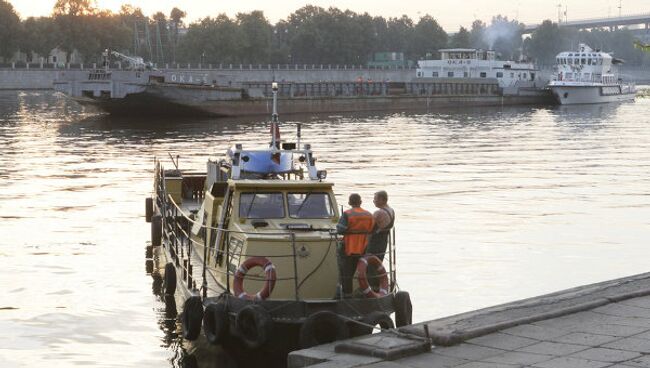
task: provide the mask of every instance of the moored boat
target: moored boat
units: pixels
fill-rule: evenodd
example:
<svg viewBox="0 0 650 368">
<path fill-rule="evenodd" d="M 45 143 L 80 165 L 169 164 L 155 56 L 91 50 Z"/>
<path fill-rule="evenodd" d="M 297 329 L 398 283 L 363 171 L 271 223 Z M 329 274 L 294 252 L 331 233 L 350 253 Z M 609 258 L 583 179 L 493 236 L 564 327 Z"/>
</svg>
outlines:
<svg viewBox="0 0 650 368">
<path fill-rule="evenodd" d="M 357 292 L 351 296 L 342 296 L 337 261 L 338 236 L 335 229 L 340 215 L 333 191 L 333 183 L 326 181 L 327 172 L 317 169 L 315 156 L 309 144 L 301 145 L 299 128 L 294 143 L 280 140 L 277 110 L 277 85 L 273 85 L 274 102 L 270 147 L 251 151 L 238 144 L 228 150 L 226 159 L 207 161 L 207 170 L 201 173 L 179 169 L 177 160 L 172 158 L 174 169 L 167 169 L 156 159 L 153 196 L 147 199 L 147 219 L 151 222 L 153 246 L 164 269 L 165 294 L 182 296 L 184 303 L 181 317 L 184 338 L 195 341 L 202 331 L 209 343 L 220 344 L 236 341 L 248 347 L 282 352 L 369 333 L 373 326 L 391 328 L 411 323 L 411 302 L 407 292 L 398 290 L 396 280 L 394 235 L 390 240 L 384 264 L 376 255 L 364 255 L 359 262 L 354 282 Z M 368 270 L 370 266 L 376 267 L 378 287 L 372 287 Z"/>
<path fill-rule="evenodd" d="M 624 62 L 620 59 L 614 58 L 609 54 L 598 50 L 594 50 L 584 44 L 580 44 L 578 51 L 561 52 L 556 57 L 556 64 L 557 72 L 554 79 L 549 83 L 549 87 L 557 101 L 561 104 L 584 104 L 614 102 L 633 100 L 636 94 L 636 86 L 632 83 L 625 83 L 618 77 L 617 66 Z"/>
</svg>

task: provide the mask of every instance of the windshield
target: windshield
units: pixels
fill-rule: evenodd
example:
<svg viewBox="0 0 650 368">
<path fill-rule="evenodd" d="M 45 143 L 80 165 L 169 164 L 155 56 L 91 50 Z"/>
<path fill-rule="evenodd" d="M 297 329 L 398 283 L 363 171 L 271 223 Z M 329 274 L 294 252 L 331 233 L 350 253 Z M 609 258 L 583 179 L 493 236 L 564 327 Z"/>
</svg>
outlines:
<svg viewBox="0 0 650 368">
<path fill-rule="evenodd" d="M 279 192 L 276 193 L 243 193 L 240 195 L 239 216 L 243 218 L 261 219 L 278 218 L 285 218 L 284 205 L 284 201 L 283 194 Z"/>
<path fill-rule="evenodd" d="M 312 218 L 328 218 L 333 216 L 333 210 L 331 201 L 328 193 L 306 192 L 300 193 L 288 193 L 287 196 L 289 211 L 289 216 L 293 218 L 303 218 L 307 219 Z"/>
</svg>

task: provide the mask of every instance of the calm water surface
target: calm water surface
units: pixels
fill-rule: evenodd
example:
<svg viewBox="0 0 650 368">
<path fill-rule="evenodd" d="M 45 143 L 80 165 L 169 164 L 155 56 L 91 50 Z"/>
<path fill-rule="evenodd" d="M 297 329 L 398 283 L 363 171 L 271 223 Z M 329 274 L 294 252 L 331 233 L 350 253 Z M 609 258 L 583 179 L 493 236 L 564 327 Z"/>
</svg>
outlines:
<svg viewBox="0 0 650 368">
<path fill-rule="evenodd" d="M 648 242 L 650 231 L 650 98 L 627 104 L 546 108 L 523 107 L 450 110 L 422 115 L 335 116 L 306 119 L 302 136 L 315 147 L 321 167 L 328 170 L 342 204 L 350 192 L 360 192 L 369 206 L 374 191 L 385 188 L 397 213 L 398 283 L 412 294 L 415 321 L 435 318 L 575 286 L 648 271 Z M 145 247 L 149 239 L 149 225 L 144 220 L 144 199 L 152 189 L 153 157 L 179 153 L 181 166 L 202 169 L 207 158 L 221 156 L 229 145 L 240 141 L 248 148 L 267 143 L 266 123 L 229 120 L 148 121 L 110 118 L 90 112 L 49 92 L 4 92 L 0 94 L 0 234 L 0 332 L 0 366 L 56 366 L 155 367 L 180 366 L 188 359 L 175 332 L 175 321 L 156 292 L 156 284 L 145 270 Z M 285 136 L 293 136 L 293 117 L 283 126 Z M 211 366 L 229 366 L 225 363 L 210 362 Z"/>
</svg>

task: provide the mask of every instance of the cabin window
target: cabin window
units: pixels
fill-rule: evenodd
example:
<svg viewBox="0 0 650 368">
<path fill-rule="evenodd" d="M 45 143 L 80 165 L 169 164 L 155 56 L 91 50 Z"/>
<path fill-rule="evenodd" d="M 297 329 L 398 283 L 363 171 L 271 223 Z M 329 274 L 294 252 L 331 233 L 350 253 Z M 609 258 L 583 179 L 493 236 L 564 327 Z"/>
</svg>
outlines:
<svg viewBox="0 0 650 368">
<path fill-rule="evenodd" d="M 422 73 L 421 72 L 417 72 L 417 77 L 422 77 Z"/>
<path fill-rule="evenodd" d="M 438 72 L 432 72 L 432 77 L 438 77 Z"/>
<path fill-rule="evenodd" d="M 486 72 L 481 72 L 480 75 L 481 78 L 486 78 L 487 76 Z"/>
<path fill-rule="evenodd" d="M 279 192 L 273 193 L 243 193 L 240 195 L 239 216 L 243 218 L 256 219 L 285 218 L 284 202 L 284 198 L 283 194 Z"/>
<path fill-rule="evenodd" d="M 288 193 L 287 197 L 289 212 L 289 217 L 294 218 L 312 219 L 319 218 L 328 218 L 333 217 L 334 213 L 330 197 L 328 193 L 304 192 L 296 192 L 292 193 Z"/>
<path fill-rule="evenodd" d="M 448 72 L 448 77 L 453 78 L 454 76 L 454 72 Z"/>
<path fill-rule="evenodd" d="M 497 78 L 503 78 L 503 72 L 497 72 L 496 75 Z"/>
<path fill-rule="evenodd" d="M 584 58 L 581 59 L 581 64 L 584 65 L 586 64 L 586 59 Z"/>
<path fill-rule="evenodd" d="M 464 72 L 463 75 L 466 79 L 469 75 L 468 72 Z"/>
</svg>

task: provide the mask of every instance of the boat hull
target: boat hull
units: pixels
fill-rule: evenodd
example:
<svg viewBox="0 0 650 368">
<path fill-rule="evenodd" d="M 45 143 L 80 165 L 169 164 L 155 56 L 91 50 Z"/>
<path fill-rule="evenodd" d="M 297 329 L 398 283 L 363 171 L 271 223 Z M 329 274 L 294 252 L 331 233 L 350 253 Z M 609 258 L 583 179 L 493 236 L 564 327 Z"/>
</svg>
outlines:
<svg viewBox="0 0 650 368">
<path fill-rule="evenodd" d="M 538 95 L 493 96 L 462 95 L 446 96 L 366 96 L 344 97 L 302 97 L 282 98 L 278 99 L 278 107 L 284 114 L 341 113 L 395 111 L 426 112 L 441 108 L 477 106 L 530 105 L 544 105 L 554 103 L 550 94 L 543 93 Z M 225 117 L 244 116 L 264 116 L 271 113 L 272 107 L 271 100 L 264 98 L 256 98 L 233 100 L 199 101 L 188 99 L 182 100 L 164 97 L 154 93 L 144 92 L 117 99 L 77 99 L 81 104 L 93 106 L 112 115 L 147 116 L 181 116 L 185 115 Z"/>
<path fill-rule="evenodd" d="M 557 86 L 551 85 L 550 88 L 556 101 L 562 105 L 581 104 L 590 104 L 618 102 L 634 100 L 636 93 L 633 88 L 626 92 L 620 85 L 612 86 L 568 86 L 570 85 Z"/>
</svg>

